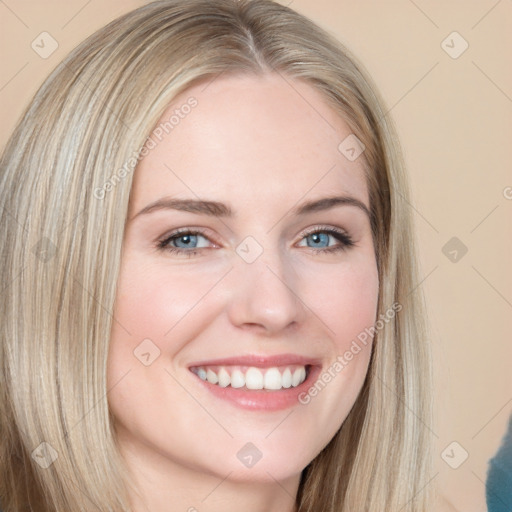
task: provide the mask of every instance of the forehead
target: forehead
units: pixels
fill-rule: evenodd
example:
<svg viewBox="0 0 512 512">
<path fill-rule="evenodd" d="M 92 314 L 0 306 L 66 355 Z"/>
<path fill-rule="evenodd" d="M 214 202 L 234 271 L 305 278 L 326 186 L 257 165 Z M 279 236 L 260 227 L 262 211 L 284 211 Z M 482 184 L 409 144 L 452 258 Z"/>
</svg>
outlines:
<svg viewBox="0 0 512 512">
<path fill-rule="evenodd" d="M 306 196 L 310 198 L 339 192 L 352 195 L 369 205 L 362 156 L 351 162 L 339 149 L 339 144 L 352 134 L 349 126 L 324 100 L 322 94 L 307 83 L 274 73 L 261 76 L 243 75 L 219 76 L 212 81 L 197 84 L 178 95 L 162 116 L 148 141 L 151 148 L 139 164 L 134 177 L 132 206 L 137 208 L 163 196 L 188 197 L 192 195 L 232 203 L 238 201 L 248 204 L 270 197 L 279 197 L 284 202 L 295 202 Z"/>
</svg>

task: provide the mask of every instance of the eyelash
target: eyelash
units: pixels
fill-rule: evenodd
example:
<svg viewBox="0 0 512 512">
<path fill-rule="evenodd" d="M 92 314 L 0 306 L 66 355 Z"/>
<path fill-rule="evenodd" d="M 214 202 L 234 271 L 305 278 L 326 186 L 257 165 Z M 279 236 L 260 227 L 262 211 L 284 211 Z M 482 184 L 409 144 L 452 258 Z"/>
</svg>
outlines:
<svg viewBox="0 0 512 512">
<path fill-rule="evenodd" d="M 342 244 L 329 247 L 316 249 L 312 247 L 307 247 L 317 253 L 335 253 L 346 250 L 355 245 L 354 241 L 350 235 L 344 231 L 329 227 L 318 226 L 303 233 L 301 240 L 313 234 L 324 233 L 332 236 Z M 209 248 L 189 249 L 183 249 L 167 245 L 172 241 L 186 235 L 190 235 L 195 236 L 199 235 L 211 241 L 203 231 L 186 228 L 182 228 L 175 231 L 169 235 L 157 241 L 156 246 L 157 250 L 164 251 L 174 254 L 184 255 L 190 257 L 197 255 L 201 249 L 207 249 Z"/>
</svg>

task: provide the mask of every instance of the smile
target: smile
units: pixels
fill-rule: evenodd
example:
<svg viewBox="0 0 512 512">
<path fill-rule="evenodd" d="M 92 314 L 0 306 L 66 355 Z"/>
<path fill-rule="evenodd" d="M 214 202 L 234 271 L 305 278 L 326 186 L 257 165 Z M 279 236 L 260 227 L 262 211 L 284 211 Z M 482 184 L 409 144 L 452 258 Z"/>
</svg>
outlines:
<svg viewBox="0 0 512 512">
<path fill-rule="evenodd" d="M 211 360 L 198 361 L 191 364 L 188 368 L 201 388 L 207 391 L 214 397 L 239 408 L 257 411 L 277 411 L 300 405 L 298 396 L 309 388 L 318 377 L 321 371 L 322 364 L 320 359 L 293 354 L 282 354 L 278 355 L 247 355 Z"/>
<path fill-rule="evenodd" d="M 191 367 L 191 371 L 197 375 L 200 379 L 223 388 L 230 386 L 237 389 L 256 390 L 268 390 L 277 391 L 283 389 L 294 388 L 305 382 L 309 369 L 309 365 L 288 365 L 278 367 L 260 368 L 253 366 L 207 366 Z"/>
</svg>

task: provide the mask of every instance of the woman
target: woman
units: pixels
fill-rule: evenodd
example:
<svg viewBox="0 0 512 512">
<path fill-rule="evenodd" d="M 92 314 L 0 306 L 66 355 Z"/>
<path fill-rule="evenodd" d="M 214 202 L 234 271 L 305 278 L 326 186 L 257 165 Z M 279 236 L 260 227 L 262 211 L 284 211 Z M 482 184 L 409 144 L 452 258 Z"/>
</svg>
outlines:
<svg viewBox="0 0 512 512">
<path fill-rule="evenodd" d="M 165 0 L 139 8 L 97 32 L 70 54 L 41 87 L 11 138 L 1 161 L 2 281 L 8 286 L 2 308 L 2 364 L 0 500 L 5 511 L 142 510 L 393 511 L 431 511 L 429 350 L 419 292 L 406 181 L 393 129 L 371 82 L 339 43 L 295 11 L 266 0 L 243 1 Z"/>
</svg>

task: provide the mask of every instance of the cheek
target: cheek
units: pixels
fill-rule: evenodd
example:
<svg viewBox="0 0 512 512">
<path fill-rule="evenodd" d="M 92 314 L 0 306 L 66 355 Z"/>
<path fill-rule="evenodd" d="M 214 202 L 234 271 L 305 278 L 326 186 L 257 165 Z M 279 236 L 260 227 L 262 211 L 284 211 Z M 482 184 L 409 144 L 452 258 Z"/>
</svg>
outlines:
<svg viewBox="0 0 512 512">
<path fill-rule="evenodd" d="M 327 267 L 321 272 L 316 269 L 316 281 L 304 289 L 303 298 L 325 326 L 331 342 L 330 350 L 331 356 L 330 361 L 323 369 L 317 380 L 300 398 L 301 403 L 309 410 L 308 415 L 324 426 L 326 434 L 333 435 L 347 416 L 354 404 L 366 377 L 372 349 L 372 336 L 368 334 L 376 319 L 379 289 L 378 273 L 374 260 L 369 256 L 345 265 Z"/>
<path fill-rule="evenodd" d="M 134 258 L 124 263 L 119 279 L 119 285 L 115 311 L 115 317 L 118 323 L 113 328 L 112 343 L 116 343 L 116 338 L 120 336 L 127 337 L 126 330 L 131 334 L 130 338 L 135 344 L 145 338 L 153 339 L 164 348 L 166 340 L 175 335 L 187 322 L 181 322 L 196 309 L 202 309 L 205 302 L 203 299 L 218 279 L 218 274 L 217 270 L 207 272 L 200 269 L 194 272 L 175 269 L 171 272 L 165 265 L 149 265 Z M 180 348 L 179 344 L 174 347 L 177 352 Z M 120 329 L 120 325 L 125 328 L 124 332 Z"/>
<path fill-rule="evenodd" d="M 325 266 L 320 270 L 316 267 L 314 276 L 303 281 L 303 299 L 306 305 L 315 312 L 325 325 L 338 353 L 343 353 L 358 334 L 374 324 L 376 316 L 379 290 L 379 281 L 375 261 L 371 257 L 367 257 L 340 265 L 333 265 Z"/>
<path fill-rule="evenodd" d="M 332 295 L 326 299 L 327 309 L 326 314 L 331 320 L 340 350 L 345 348 L 346 341 L 354 339 L 365 329 L 374 324 L 377 311 L 378 293 L 378 279 L 377 274 L 367 269 L 356 269 L 344 271 L 340 277 L 339 285 L 330 290 Z"/>
</svg>

